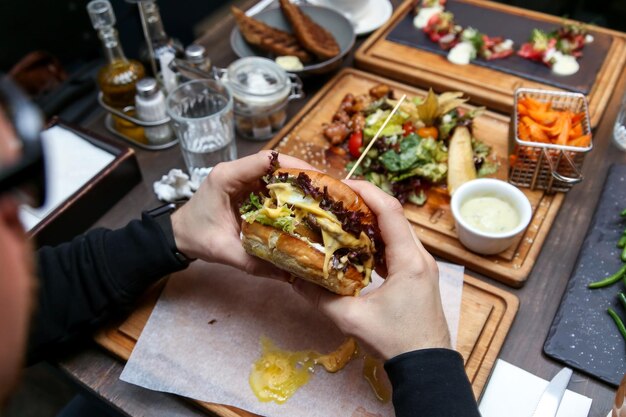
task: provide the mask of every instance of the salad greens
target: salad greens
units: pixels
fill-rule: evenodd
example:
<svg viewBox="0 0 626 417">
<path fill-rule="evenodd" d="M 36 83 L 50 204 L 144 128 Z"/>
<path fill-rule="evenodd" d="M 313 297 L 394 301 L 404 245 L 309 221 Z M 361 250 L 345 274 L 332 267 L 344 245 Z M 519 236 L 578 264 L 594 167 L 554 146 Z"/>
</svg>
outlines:
<svg viewBox="0 0 626 417">
<path fill-rule="evenodd" d="M 457 107 L 465 101 L 461 97 L 461 93 L 445 93 L 437 97 L 431 90 L 426 99 L 415 100 L 411 101 L 392 117 L 376 142 L 356 170 L 355 174 L 362 176 L 386 192 L 398 198 L 403 203 L 408 201 L 421 206 L 426 202 L 425 188 L 445 181 L 448 170 L 448 154 L 447 141 L 455 127 L 461 125 L 470 125 L 473 118 L 484 109 L 461 113 Z M 390 113 L 388 102 L 382 100 L 371 104 L 366 111 L 365 126 L 363 130 L 363 148 L 371 141 Z M 472 142 L 474 160 L 478 175 L 483 176 L 496 173 L 498 165 L 488 158 L 492 148 L 473 137 Z M 418 127 L 424 126 L 423 119 L 427 119 L 438 132 L 438 138 L 418 134 L 425 131 Z M 351 161 L 346 168 L 350 170 L 356 161 Z"/>
<path fill-rule="evenodd" d="M 251 193 L 249 197 L 240 208 L 240 212 L 244 220 L 249 223 L 258 222 L 264 225 L 271 226 L 293 234 L 295 227 L 295 218 L 291 209 L 285 205 L 278 208 L 272 208 L 266 207 L 261 203 L 261 199 L 267 198 Z M 274 211 L 273 216 L 268 215 L 269 210 Z"/>
</svg>

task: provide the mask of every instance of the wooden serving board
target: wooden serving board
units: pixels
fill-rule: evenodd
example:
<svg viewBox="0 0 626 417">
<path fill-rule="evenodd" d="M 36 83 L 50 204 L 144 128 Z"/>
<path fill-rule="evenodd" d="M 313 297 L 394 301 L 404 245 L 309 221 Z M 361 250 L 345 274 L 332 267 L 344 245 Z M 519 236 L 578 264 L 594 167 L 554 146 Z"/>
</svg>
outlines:
<svg viewBox="0 0 626 417">
<path fill-rule="evenodd" d="M 361 68 L 408 83 L 425 87 L 432 87 L 438 91 L 455 90 L 466 92 L 476 103 L 483 104 L 493 109 L 508 112 L 512 110 L 514 93 L 517 88 L 524 87 L 558 90 L 558 88 L 519 76 L 483 66 L 472 64 L 463 66 L 452 64 L 441 54 L 388 40 L 388 36 L 411 12 L 414 4 L 414 0 L 408 0 L 399 6 L 390 20 L 366 40 L 355 54 L 356 65 Z M 626 62 L 626 34 L 594 26 L 588 25 L 591 31 L 612 37 L 605 59 L 596 75 L 595 82 L 587 95 L 592 127 L 597 126 Z M 551 24 L 558 28 L 563 22 L 561 18 L 497 3 L 481 0 L 458 0 L 459 2 L 492 11 L 502 12 L 518 18 L 520 17 Z M 507 36 L 507 33 L 491 33 L 492 36 Z"/>
<path fill-rule="evenodd" d="M 491 370 L 511 326 L 519 306 L 519 299 L 514 295 L 465 274 L 457 341 L 457 349 L 463 356 L 465 363 L 465 369 L 472 386 L 475 397 L 479 398 L 488 379 Z M 144 297 L 136 308 L 124 321 L 113 324 L 97 333 L 95 337 L 96 342 L 107 350 L 123 360 L 128 360 L 137 341 L 151 313 L 164 286 L 162 281 Z M 199 407 L 223 417 L 251 417 L 256 415 L 238 408 L 212 403 L 197 401 Z"/>
<path fill-rule="evenodd" d="M 507 251 L 493 256 L 482 256 L 469 251 L 458 241 L 449 204 L 449 198 L 445 190 L 434 188 L 427 192 L 428 200 L 422 208 L 407 202 L 404 213 L 413 224 L 420 239 L 431 253 L 461 264 L 514 287 L 521 287 L 529 275 L 564 197 L 560 194 L 547 195 L 542 191 L 522 190 L 529 199 L 533 210 L 533 218 L 524 235 Z M 346 93 L 366 94 L 370 88 L 379 83 L 385 83 L 391 86 L 399 97 L 403 92 L 409 96 L 426 95 L 424 91 L 353 69 L 345 69 L 327 83 L 287 125 L 265 147 L 306 160 L 319 169 L 338 178 L 344 178 L 347 173 L 344 167 L 349 157 L 336 155 L 326 150 L 329 146 L 322 132 L 322 125 L 329 122 Z M 494 177 L 506 180 L 508 175 L 508 139 L 510 118 L 488 111 L 475 120 L 473 130 L 474 136 L 491 146 L 492 152 L 500 165 Z"/>
</svg>

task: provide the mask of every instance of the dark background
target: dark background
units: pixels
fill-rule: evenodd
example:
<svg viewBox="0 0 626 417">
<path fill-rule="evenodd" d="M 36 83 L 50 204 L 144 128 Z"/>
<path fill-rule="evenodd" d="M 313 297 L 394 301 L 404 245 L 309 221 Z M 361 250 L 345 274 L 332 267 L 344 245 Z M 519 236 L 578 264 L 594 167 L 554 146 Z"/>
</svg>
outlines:
<svg viewBox="0 0 626 417">
<path fill-rule="evenodd" d="M 85 8 L 88 0 L 1 0 L 0 5 L 0 71 L 6 72 L 27 53 L 36 50 L 44 50 L 59 58 L 69 73 L 77 70 L 80 66 L 101 56 L 101 49 L 95 32 L 92 28 Z M 626 0 L 505 0 L 504 3 L 588 22 L 626 32 Z M 178 38 L 185 45 L 191 43 L 201 32 L 202 21 L 215 10 L 220 7 L 227 7 L 230 2 L 215 0 L 158 0 L 165 28 L 169 35 Z M 143 38 L 136 5 L 128 3 L 124 0 L 111 0 L 118 22 L 117 27 L 127 56 L 136 58 Z"/>
<path fill-rule="evenodd" d="M 0 71 L 6 72 L 27 53 L 36 50 L 44 50 L 59 58 L 69 72 L 73 72 L 83 64 L 101 56 L 101 47 L 96 33 L 92 27 L 86 9 L 87 0 L 1 0 L 0 6 Z M 169 35 L 178 38 L 185 45 L 191 43 L 196 36 L 194 29 L 207 16 L 216 9 L 230 2 L 215 0 L 157 0 L 165 28 Z M 122 0 L 110 0 L 117 18 L 117 27 L 124 50 L 129 57 L 136 58 L 143 38 L 137 6 Z"/>
</svg>

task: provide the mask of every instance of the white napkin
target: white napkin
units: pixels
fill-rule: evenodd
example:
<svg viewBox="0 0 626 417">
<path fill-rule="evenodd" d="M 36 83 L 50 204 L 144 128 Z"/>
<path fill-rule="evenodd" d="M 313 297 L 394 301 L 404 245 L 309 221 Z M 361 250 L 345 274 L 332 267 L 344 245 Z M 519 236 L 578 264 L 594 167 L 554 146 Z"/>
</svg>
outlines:
<svg viewBox="0 0 626 417">
<path fill-rule="evenodd" d="M 480 403 L 479 409 L 483 417 L 531 417 L 539 400 L 549 382 L 505 361 L 498 359 Z M 566 389 L 557 413 L 556 417 L 587 417 L 593 399 Z"/>
<path fill-rule="evenodd" d="M 190 177 L 180 169 L 172 169 L 159 180 L 153 183 L 153 190 L 159 200 L 167 202 L 173 202 L 184 199 L 189 199 L 212 170 L 212 166 L 207 168 L 194 168 Z"/>
<path fill-rule="evenodd" d="M 47 193 L 45 205 L 37 210 L 27 206 L 20 207 L 20 219 L 26 230 L 32 229 L 51 212 L 88 182 L 115 159 L 114 155 L 92 144 L 77 134 L 60 126 L 55 126 L 42 132 L 42 141 L 46 166 L 46 181 Z"/>
</svg>

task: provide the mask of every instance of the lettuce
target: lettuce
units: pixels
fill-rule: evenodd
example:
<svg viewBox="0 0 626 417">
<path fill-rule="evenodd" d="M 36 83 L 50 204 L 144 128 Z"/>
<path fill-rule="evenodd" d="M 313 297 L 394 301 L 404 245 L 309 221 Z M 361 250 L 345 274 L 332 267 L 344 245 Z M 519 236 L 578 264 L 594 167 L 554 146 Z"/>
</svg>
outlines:
<svg viewBox="0 0 626 417">
<path fill-rule="evenodd" d="M 379 110 L 367 116 L 365 127 L 363 131 L 364 136 L 367 141 L 371 140 L 376 134 L 387 118 L 390 112 L 389 110 Z M 402 135 L 403 132 L 402 125 L 406 120 L 407 116 L 401 113 L 396 113 L 391 118 L 388 123 L 382 131 L 380 137 L 387 137 L 397 135 Z"/>
<path fill-rule="evenodd" d="M 263 207 L 261 202 L 259 196 L 253 193 L 251 193 L 249 197 L 241 206 L 239 210 L 241 214 L 245 214 L 249 212 L 261 209 Z"/>
<path fill-rule="evenodd" d="M 256 211 L 248 212 L 241 217 L 248 223 L 258 222 L 265 225 L 277 228 L 289 233 L 293 233 L 295 229 L 295 217 L 288 216 L 284 216 L 276 218 L 268 217 L 261 209 Z"/>
</svg>

